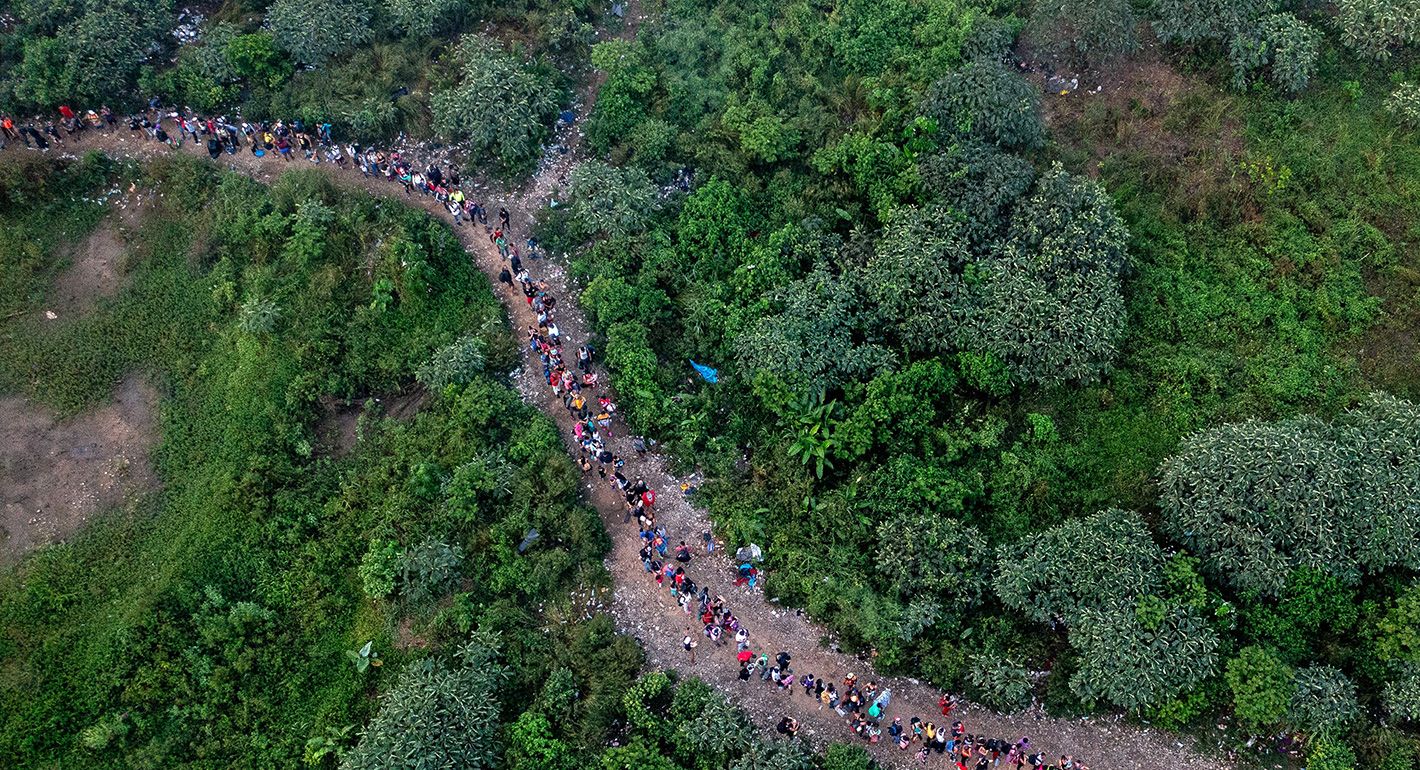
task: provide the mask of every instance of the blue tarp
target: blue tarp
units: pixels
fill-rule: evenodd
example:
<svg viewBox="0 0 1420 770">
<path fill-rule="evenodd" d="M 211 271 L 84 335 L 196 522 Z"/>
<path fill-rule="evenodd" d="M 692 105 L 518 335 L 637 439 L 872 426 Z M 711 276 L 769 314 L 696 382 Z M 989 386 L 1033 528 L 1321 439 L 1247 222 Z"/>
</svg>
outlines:
<svg viewBox="0 0 1420 770">
<path fill-rule="evenodd" d="M 718 371 L 714 368 L 700 364 L 690 359 L 691 366 L 699 373 L 702 378 L 711 383 L 718 383 Z"/>
</svg>

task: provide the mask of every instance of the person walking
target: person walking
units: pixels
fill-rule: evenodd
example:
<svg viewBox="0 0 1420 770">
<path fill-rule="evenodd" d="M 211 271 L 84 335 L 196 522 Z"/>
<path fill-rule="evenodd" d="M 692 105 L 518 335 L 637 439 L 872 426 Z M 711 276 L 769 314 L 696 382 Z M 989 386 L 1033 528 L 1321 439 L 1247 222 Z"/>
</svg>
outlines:
<svg viewBox="0 0 1420 770">
<path fill-rule="evenodd" d="M 689 661 L 692 665 L 696 663 L 695 650 L 697 643 L 692 634 L 689 626 L 685 627 L 685 634 L 682 641 L 682 645 L 689 657 Z"/>
</svg>

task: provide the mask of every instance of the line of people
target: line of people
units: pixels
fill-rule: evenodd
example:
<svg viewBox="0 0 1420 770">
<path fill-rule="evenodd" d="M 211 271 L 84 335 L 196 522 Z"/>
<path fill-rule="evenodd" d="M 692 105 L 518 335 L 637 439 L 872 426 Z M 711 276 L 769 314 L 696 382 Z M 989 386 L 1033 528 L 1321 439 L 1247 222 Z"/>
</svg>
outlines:
<svg viewBox="0 0 1420 770">
<path fill-rule="evenodd" d="M 627 478 L 624 461 L 608 445 L 617 408 L 609 393 L 602 392 L 593 364 L 595 352 L 590 343 L 577 347 L 574 361 L 563 358 L 564 340 L 556 321 L 557 301 L 546 282 L 532 278 L 513 239 L 510 213 L 500 207 L 496 226 L 489 225 L 485 207 L 463 192 L 459 171 L 432 164 L 422 171 L 398 153 L 334 142 L 329 122 L 310 127 L 301 121 L 229 122 L 224 116 L 201 117 L 188 110 L 166 110 L 155 96 L 146 110 L 127 117 L 130 132 L 175 147 L 189 140 L 205 147 L 213 160 L 247 146 L 256 157 L 273 154 L 291 162 L 297 152 L 307 161 L 357 169 L 367 178 L 384 178 L 402 184 L 406 193 L 433 197 L 450 211 L 454 224 L 481 223 L 504 262 L 498 281 L 520 289 L 536 320 L 527 329 L 528 350 L 541 366 L 543 379 L 573 418 L 573 437 L 579 449 L 578 464 L 585 475 L 594 470 L 625 503 L 624 522 L 637 521 L 642 568 L 685 614 L 697 617 L 700 633 L 687 624 L 681 644 L 693 665 L 701 636 L 717 649 L 734 642 L 741 683 L 757 679 L 790 696 L 796 688 L 844 718 L 852 733 L 873 745 L 884 737 L 903 751 L 916 749 L 916 759 L 925 764 L 933 754 L 945 756 L 956 770 L 982 770 L 1002 764 L 1022 770 L 1090 770 L 1067 754 L 1052 764 L 1023 737 L 1017 743 L 967 733 L 959 720 L 944 728 L 914 716 L 904 725 L 900 716 L 881 726 L 893 694 L 872 681 L 861 686 L 851 673 L 839 685 L 811 674 L 795 676 L 789 651 L 779 651 L 774 658 L 751 650 L 749 630 L 726 605 L 725 599 L 691 577 L 686 568 L 695 556 L 685 539 L 672 546 L 668 530 L 655 519 L 656 491 L 641 477 Z M 10 116 L 0 116 L 0 150 L 8 139 L 42 151 L 88 131 L 117 132 L 120 120 L 107 106 L 78 115 L 64 105 L 58 123 L 36 119 L 17 123 Z M 785 715 L 776 728 L 787 737 L 797 734 L 798 721 Z M 943 718 L 951 713 L 957 699 L 944 695 L 938 703 Z M 713 552 L 716 543 L 708 530 L 701 535 L 707 555 Z M 734 584 L 753 586 L 757 574 L 740 574 Z M 636 453 L 645 453 L 651 441 L 634 439 Z M 537 257 L 537 242 L 528 238 L 529 257 Z"/>
</svg>

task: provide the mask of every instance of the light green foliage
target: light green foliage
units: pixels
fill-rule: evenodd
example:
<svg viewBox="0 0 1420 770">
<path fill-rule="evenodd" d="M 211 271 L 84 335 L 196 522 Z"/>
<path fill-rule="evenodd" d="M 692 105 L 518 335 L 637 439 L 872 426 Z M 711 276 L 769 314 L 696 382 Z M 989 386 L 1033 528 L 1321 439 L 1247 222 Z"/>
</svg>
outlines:
<svg viewBox="0 0 1420 770">
<path fill-rule="evenodd" d="M 1385 102 L 1385 109 L 1401 124 L 1411 128 L 1420 127 L 1420 84 L 1410 83 L 1400 83 L 1392 92 Z"/>
<path fill-rule="evenodd" d="M 1078 67 L 1097 66 L 1139 49 L 1136 29 L 1137 21 L 1131 4 L 1125 0 L 1102 0 L 1098 3 L 1087 0 L 1037 0 L 1033 5 L 1027 29 L 1031 40 L 1060 65 Z"/>
<path fill-rule="evenodd" d="M 364 592 L 370 599 L 383 599 L 394 591 L 398 574 L 400 555 L 398 545 L 395 541 L 384 539 L 372 539 L 369 548 L 361 559 L 359 573 Z"/>
<path fill-rule="evenodd" d="M 1357 762 L 1355 753 L 1347 744 L 1338 739 L 1330 737 L 1322 737 L 1312 742 L 1307 757 L 1307 770 L 1356 770 Z"/>
<path fill-rule="evenodd" d="M 1365 56 L 1380 60 L 1388 59 L 1398 47 L 1411 45 L 1420 39 L 1420 3 L 1415 0 L 1340 0 L 1337 5 L 1336 25 L 1341 32 L 1343 43 Z"/>
<path fill-rule="evenodd" d="M 1225 677 L 1233 696 L 1234 710 L 1239 719 L 1252 730 L 1259 731 L 1280 723 L 1288 712 L 1294 687 L 1293 670 L 1269 650 L 1256 646 L 1248 646 L 1239 651 L 1237 656 L 1227 663 Z"/>
<path fill-rule="evenodd" d="M 609 749 L 601 755 L 600 767 L 604 770 L 680 770 L 678 766 L 659 749 L 638 737 L 626 745 Z"/>
<path fill-rule="evenodd" d="M 1377 394 L 1360 408 L 1351 410 L 1329 423 L 1310 416 L 1270 423 L 1250 422 L 1214 428 L 1186 439 L 1179 453 L 1163 465 L 1162 500 L 1167 530 L 1204 559 L 1209 571 L 1238 588 L 1276 596 L 1295 567 L 1307 567 L 1354 584 L 1363 575 L 1393 566 L 1420 567 L 1420 504 L 1420 447 L 1412 438 L 1420 428 L 1420 409 L 1402 400 Z"/>
<path fill-rule="evenodd" d="M 953 71 L 934 84 L 924 103 L 924 114 L 936 120 L 941 127 L 1003 147 L 1012 148 L 1032 148 L 1042 143 L 1044 130 L 1040 110 L 1040 95 L 1035 86 L 997 61 L 978 57 Z"/>
<path fill-rule="evenodd" d="M 1039 623 L 1059 619 L 1074 627 L 1086 608 L 1113 605 L 1158 591 L 1164 556 L 1141 519 L 1133 512 L 1110 510 L 1072 521 L 999 548 L 997 570 L 993 580 L 997 594 L 1005 604 Z"/>
<path fill-rule="evenodd" d="M 1136 712 L 1148 706 L 1160 704 L 1183 695 L 1216 672 L 1219 638 L 1194 609 L 1180 604 L 1167 603 L 1153 625 L 1147 625 L 1129 603 L 1084 608 L 1070 630 L 1070 643 L 1079 653 L 1079 668 L 1070 680 L 1070 688 L 1085 702 L 1105 702 Z"/>
<path fill-rule="evenodd" d="M 577 766 L 572 749 L 564 742 L 554 737 L 551 722 L 541 713 L 527 710 L 506 729 L 507 765 L 511 770 L 570 770 Z"/>
<path fill-rule="evenodd" d="M 997 711 L 1007 713 L 1016 711 L 1029 703 L 1031 691 L 1029 672 L 1016 661 L 990 654 L 977 654 L 970 659 L 967 676 L 972 698 Z"/>
<path fill-rule="evenodd" d="M 415 378 L 432 390 L 438 391 L 452 385 L 466 385 L 483 372 L 486 361 L 486 344 L 482 335 L 468 334 L 437 350 L 430 359 L 417 370 Z"/>
<path fill-rule="evenodd" d="M 1356 686 L 1342 671 L 1330 666 L 1317 665 L 1299 669 L 1295 672 L 1293 693 L 1288 713 L 1289 721 L 1298 728 L 1312 734 L 1338 734 L 1340 730 L 1359 716 L 1361 712 L 1356 695 Z"/>
<path fill-rule="evenodd" d="M 474 163 L 494 162 L 505 170 L 522 170 L 531 165 L 539 155 L 541 142 L 549 133 L 559 100 L 559 91 L 548 77 L 520 58 L 504 50 L 496 40 L 480 35 L 469 35 L 459 46 L 453 56 L 458 75 L 457 83 L 434 91 L 432 101 L 435 128 L 444 138 L 467 144 Z"/>
<path fill-rule="evenodd" d="M 1414 664 L 1420 662 L 1420 583 L 1413 583 L 1402 591 L 1376 624 L 1375 639 L 1376 656 L 1382 661 Z"/>
<path fill-rule="evenodd" d="M 599 235 L 618 240 L 640 231 L 655 212 L 658 203 L 656 189 L 643 171 L 633 168 L 619 169 L 598 161 L 591 160 L 577 165 L 572 172 L 570 183 L 571 213 L 582 233 L 589 237 Z"/>
<path fill-rule="evenodd" d="M 276 45 L 300 62 L 319 65 L 342 53 L 371 40 L 374 32 L 371 22 L 372 10 L 367 0 L 275 0 L 268 9 L 266 20 Z"/>
<path fill-rule="evenodd" d="M 397 764 L 419 770 L 476 770 L 497 767 L 500 753 L 500 726 L 498 722 L 498 689 L 509 672 L 497 659 L 497 640 L 480 634 L 459 650 L 456 663 L 430 659 L 407 667 L 396 684 L 382 699 L 380 710 L 362 734 L 360 742 L 341 764 L 342 770 L 382 770 Z"/>
</svg>

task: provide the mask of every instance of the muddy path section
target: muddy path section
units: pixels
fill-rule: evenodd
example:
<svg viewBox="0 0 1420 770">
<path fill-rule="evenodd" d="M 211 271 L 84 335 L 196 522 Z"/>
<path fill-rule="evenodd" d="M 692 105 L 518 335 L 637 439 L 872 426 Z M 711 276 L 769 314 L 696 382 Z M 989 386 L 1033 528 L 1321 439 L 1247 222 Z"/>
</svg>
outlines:
<svg viewBox="0 0 1420 770">
<path fill-rule="evenodd" d="M 140 376 L 132 373 L 118 385 L 110 402 L 72 417 L 60 419 L 52 410 L 19 396 L 0 396 L 0 568 L 11 567 L 33 549 L 68 538 L 96 515 L 158 485 L 150 454 L 158 438 L 157 391 Z"/>
</svg>

